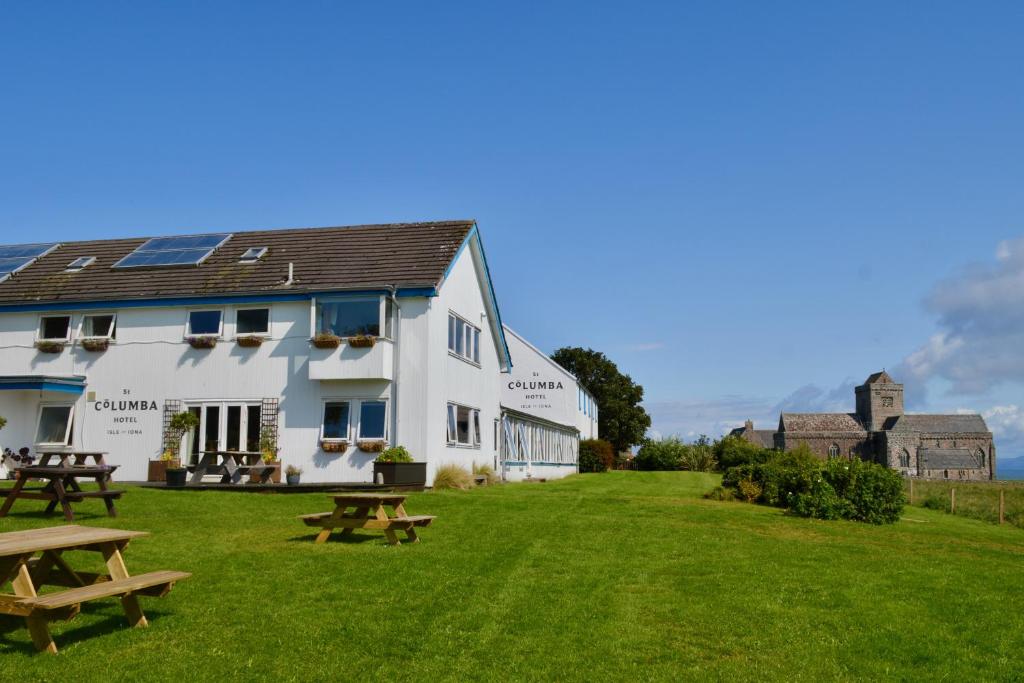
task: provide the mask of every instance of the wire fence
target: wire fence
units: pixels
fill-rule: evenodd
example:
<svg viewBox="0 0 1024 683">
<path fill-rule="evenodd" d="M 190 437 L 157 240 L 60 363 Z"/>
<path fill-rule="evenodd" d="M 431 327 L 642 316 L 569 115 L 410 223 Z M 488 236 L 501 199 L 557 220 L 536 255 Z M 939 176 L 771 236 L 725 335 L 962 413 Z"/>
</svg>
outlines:
<svg viewBox="0 0 1024 683">
<path fill-rule="evenodd" d="M 953 514 L 977 519 L 997 524 L 1008 524 L 1024 529 L 1024 482 L 998 481 L 981 481 L 975 482 L 908 479 L 905 485 L 908 501 L 912 505 L 943 511 Z"/>
</svg>

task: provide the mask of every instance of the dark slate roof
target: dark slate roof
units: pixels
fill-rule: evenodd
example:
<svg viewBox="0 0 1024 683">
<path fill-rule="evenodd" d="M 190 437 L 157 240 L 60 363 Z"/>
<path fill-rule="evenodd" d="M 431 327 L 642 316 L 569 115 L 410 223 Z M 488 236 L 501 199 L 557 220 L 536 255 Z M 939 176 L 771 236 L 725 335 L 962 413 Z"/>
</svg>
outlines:
<svg viewBox="0 0 1024 683">
<path fill-rule="evenodd" d="M 866 433 L 865 428 L 860 422 L 856 414 L 836 413 L 812 413 L 808 414 L 792 413 L 782 413 L 780 420 L 780 430 L 788 432 L 847 432 Z"/>
<path fill-rule="evenodd" d="M 954 414 L 950 415 L 932 414 L 925 414 L 915 415 L 911 414 L 889 419 L 884 426 L 887 431 L 933 433 L 989 433 L 986 423 L 980 415 L 974 414 Z"/>
<path fill-rule="evenodd" d="M 921 469 L 977 469 L 981 467 L 980 461 L 974 456 L 970 450 L 959 448 L 923 448 L 918 451 L 919 465 Z"/>
<path fill-rule="evenodd" d="M 749 442 L 760 446 L 763 448 L 774 448 L 774 438 L 775 430 L 753 429 L 749 429 L 746 427 L 739 427 L 730 431 L 729 435 L 743 438 Z"/>
<path fill-rule="evenodd" d="M 111 269 L 112 265 L 149 239 L 144 238 L 67 242 L 0 284 L 0 304 L 163 298 L 239 294 L 296 293 L 380 288 L 391 285 L 397 288 L 433 288 L 441 283 L 447 268 L 475 224 L 470 220 L 235 232 L 225 244 L 199 266 L 134 269 Z M 239 264 L 239 257 L 250 247 L 269 247 L 268 253 L 258 262 L 250 265 Z M 64 273 L 66 266 L 78 257 L 94 256 L 97 261 L 80 272 Z M 294 264 L 295 282 L 286 287 L 289 262 Z"/>
<path fill-rule="evenodd" d="M 866 380 L 865 384 L 874 384 L 879 383 L 892 384 L 896 383 L 890 375 L 883 370 L 872 374 Z"/>
</svg>

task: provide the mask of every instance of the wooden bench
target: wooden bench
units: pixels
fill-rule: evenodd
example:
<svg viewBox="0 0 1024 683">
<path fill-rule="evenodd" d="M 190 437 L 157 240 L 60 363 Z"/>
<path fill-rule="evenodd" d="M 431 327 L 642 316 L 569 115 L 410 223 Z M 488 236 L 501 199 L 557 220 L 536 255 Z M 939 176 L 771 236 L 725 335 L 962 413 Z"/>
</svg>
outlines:
<svg viewBox="0 0 1024 683">
<path fill-rule="evenodd" d="M 170 591 L 176 581 L 189 578 L 192 574 L 185 572 L 165 570 L 137 575 L 122 579 L 111 580 L 49 594 L 18 600 L 18 604 L 29 607 L 36 611 L 47 611 L 59 609 L 97 599 L 134 594 L 155 597 L 162 597 Z"/>
<path fill-rule="evenodd" d="M 359 529 L 384 531 L 389 543 L 397 546 L 400 542 L 396 532 L 403 531 L 410 542 L 415 543 L 419 540 L 414 528 L 430 526 L 436 517 L 429 515 L 408 516 L 404 507 L 405 495 L 389 493 L 384 494 L 368 493 L 353 493 L 349 494 L 332 494 L 336 507 L 334 511 L 308 514 L 297 516 L 305 525 L 322 529 L 316 536 L 316 543 L 324 543 L 335 529 L 339 529 L 344 537 Z M 388 514 L 386 507 L 392 508 L 393 515 Z"/>
</svg>

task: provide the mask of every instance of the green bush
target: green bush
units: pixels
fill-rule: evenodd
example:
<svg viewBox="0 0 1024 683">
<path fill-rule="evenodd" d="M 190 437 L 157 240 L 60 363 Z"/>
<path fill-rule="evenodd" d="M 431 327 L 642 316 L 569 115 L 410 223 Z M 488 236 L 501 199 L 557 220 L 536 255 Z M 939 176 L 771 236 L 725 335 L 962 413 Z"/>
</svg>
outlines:
<svg viewBox="0 0 1024 683">
<path fill-rule="evenodd" d="M 0 416 L 0 429 L 2 429 L 6 426 L 7 420 L 2 416 Z"/>
<path fill-rule="evenodd" d="M 704 494 L 703 497 L 707 499 L 722 501 L 730 501 L 735 500 L 735 494 L 731 489 L 721 486 L 717 486 L 710 491 Z"/>
<path fill-rule="evenodd" d="M 949 510 L 949 501 L 941 496 L 935 495 L 928 495 L 920 504 L 921 506 L 933 510 Z"/>
<path fill-rule="evenodd" d="M 713 471 L 716 467 L 717 461 L 714 455 L 714 449 L 710 441 L 705 435 L 701 435 L 699 439 L 695 442 L 686 446 L 682 453 L 681 464 L 681 468 L 685 470 L 704 472 Z"/>
<path fill-rule="evenodd" d="M 713 447 L 713 454 L 722 470 L 746 464 L 753 464 L 766 462 L 775 451 L 771 449 L 766 449 L 754 444 L 739 436 L 726 436 L 716 442 Z"/>
<path fill-rule="evenodd" d="M 579 472 L 604 472 L 612 468 L 615 462 L 614 448 L 610 442 L 599 439 L 580 440 L 579 447 Z"/>
<path fill-rule="evenodd" d="M 451 489 L 456 489 L 465 490 L 473 488 L 475 484 L 474 478 L 471 472 L 466 468 L 456 464 L 447 464 L 439 467 L 435 473 L 433 484 L 434 490 Z"/>
<path fill-rule="evenodd" d="M 905 503 L 902 479 L 898 473 L 883 466 L 859 460 L 835 459 L 824 462 L 815 457 L 805 445 L 791 451 L 774 453 L 766 462 L 745 464 L 728 469 L 723 477 L 723 486 L 731 489 L 748 499 L 756 497 L 756 502 L 786 508 L 797 515 L 825 519 L 848 519 L 876 524 L 897 522 Z"/>
<path fill-rule="evenodd" d="M 649 471 L 669 471 L 682 469 L 684 454 L 687 447 L 678 437 L 668 437 L 660 440 L 648 440 L 640 448 L 635 459 L 637 469 Z"/>
<path fill-rule="evenodd" d="M 399 445 L 384 449 L 377 457 L 375 461 L 381 463 L 409 463 L 413 462 L 413 458 L 406 448 Z"/>
</svg>

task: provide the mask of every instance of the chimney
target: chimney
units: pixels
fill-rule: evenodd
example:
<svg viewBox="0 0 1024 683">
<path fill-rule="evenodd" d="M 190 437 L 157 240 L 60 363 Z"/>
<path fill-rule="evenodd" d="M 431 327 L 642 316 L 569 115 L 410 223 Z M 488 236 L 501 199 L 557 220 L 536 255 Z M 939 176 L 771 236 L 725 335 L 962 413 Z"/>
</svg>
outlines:
<svg viewBox="0 0 1024 683">
<path fill-rule="evenodd" d="M 752 431 L 754 430 L 754 426 L 752 420 L 747 419 L 745 423 L 745 430 Z"/>
</svg>

